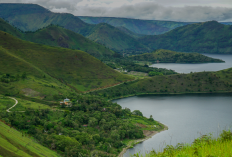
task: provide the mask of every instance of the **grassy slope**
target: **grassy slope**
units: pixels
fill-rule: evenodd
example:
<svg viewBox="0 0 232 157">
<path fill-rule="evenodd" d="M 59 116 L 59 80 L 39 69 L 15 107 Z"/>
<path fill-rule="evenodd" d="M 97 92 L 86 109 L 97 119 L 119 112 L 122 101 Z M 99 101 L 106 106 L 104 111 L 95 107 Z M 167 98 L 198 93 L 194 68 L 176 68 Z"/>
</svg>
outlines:
<svg viewBox="0 0 232 157">
<path fill-rule="evenodd" d="M 41 29 L 35 32 L 25 33 L 23 33 L 12 26 L 0 18 L 0 30 L 1 30 L 17 37 L 21 39 L 34 42 L 46 45 L 54 46 L 58 46 L 72 49 L 76 49 L 84 51 L 94 56 L 99 58 L 106 57 L 112 57 L 112 55 L 115 55 L 113 51 L 108 49 L 103 46 L 92 41 L 86 38 L 79 34 L 75 33 L 71 31 L 58 26 L 49 26 L 43 29 Z"/>
<path fill-rule="evenodd" d="M 53 13 L 38 5 L 30 4 L 0 4 L 0 17 L 1 17 L 9 21 L 9 23 L 19 28 L 24 31 L 34 31 L 47 26 L 51 24 L 58 25 L 62 26 L 67 29 L 80 34 L 91 39 L 96 40 L 100 43 L 105 45 L 106 47 L 110 47 L 115 50 L 119 51 L 122 49 L 128 49 L 135 50 L 139 47 L 140 48 L 145 48 L 145 46 L 136 41 L 133 37 L 114 27 L 113 28 L 109 26 L 105 25 L 106 31 L 99 31 L 99 27 L 103 27 L 101 24 L 97 25 L 93 25 L 85 23 L 77 17 L 71 14 L 61 13 Z M 108 38 L 104 39 L 103 40 L 103 36 Z M 24 11 L 21 9 L 24 8 Z M 107 32 L 107 34 L 104 33 Z"/>
<path fill-rule="evenodd" d="M 145 45 L 152 49 L 167 49 L 175 51 L 186 52 L 212 53 L 222 53 L 220 54 L 227 53 L 232 53 L 232 45 L 231 47 L 232 42 L 231 37 L 232 39 L 232 26 L 226 25 L 221 24 L 215 21 L 208 21 L 210 22 L 198 23 L 180 27 L 173 30 L 167 33 L 161 35 L 155 36 L 148 36 L 140 38 L 139 41 Z"/>
<path fill-rule="evenodd" d="M 204 72 L 185 74 L 178 74 L 166 76 L 155 76 L 150 78 L 139 80 L 134 82 L 128 83 L 108 89 L 96 92 L 94 94 L 99 94 L 104 96 L 109 99 L 123 97 L 132 95 L 147 94 L 169 94 L 192 93 L 207 93 L 228 92 L 232 92 L 232 82 L 231 84 L 232 76 L 232 68 L 216 72 Z"/>
<path fill-rule="evenodd" d="M 120 30 L 114 27 L 107 24 L 102 23 L 98 25 L 97 25 L 94 32 L 90 35 L 87 37 L 92 40 L 93 40 L 98 43 L 101 43 L 105 45 L 111 49 L 120 50 L 130 49 L 140 51 L 147 51 L 148 49 L 144 46 L 135 40 L 135 39 L 128 35 L 124 33 Z"/>
<path fill-rule="evenodd" d="M 93 17 L 83 16 L 79 16 L 80 19 L 87 23 L 92 24 L 107 23 L 113 26 L 118 27 L 124 27 L 133 32 L 138 34 L 149 35 L 155 35 L 164 33 L 170 30 L 181 26 L 189 24 L 187 23 L 182 22 L 166 21 L 148 20 L 131 19 L 125 18 L 106 17 Z"/>
<path fill-rule="evenodd" d="M 132 78 L 115 71 L 107 66 L 97 59 L 86 53 L 82 51 L 73 50 L 62 48 L 58 48 L 46 46 L 25 41 L 21 40 L 1 31 L 0 33 L 0 46 L 1 60 L 0 65 L 2 74 L 7 73 L 15 75 L 21 73 L 26 72 L 29 77 L 25 80 L 20 80 L 18 83 L 14 82 L 10 84 L 4 85 L 0 84 L 3 88 L 7 89 L 8 92 L 14 89 L 16 90 L 31 87 L 45 94 L 49 94 L 50 90 L 58 92 L 61 90 L 67 91 L 71 88 L 78 91 L 82 91 L 114 84 L 120 82 L 127 80 Z M 46 79 L 43 78 L 45 74 Z"/>
<path fill-rule="evenodd" d="M 230 131 L 223 131 L 223 133 L 221 133 L 220 137 L 216 139 L 208 135 L 203 135 L 202 137 L 195 139 L 195 140 L 191 145 L 187 144 L 183 145 L 184 144 L 180 144 L 175 147 L 171 146 L 166 147 L 163 152 L 158 152 L 152 151 L 148 154 L 145 156 L 150 157 L 161 157 L 165 156 L 182 157 L 187 157 L 185 156 L 191 157 L 195 157 L 199 156 L 203 157 L 216 156 L 223 156 L 227 157 L 231 156 L 232 152 L 231 148 L 232 146 L 231 133 Z"/>
<path fill-rule="evenodd" d="M 60 156 L 55 152 L 37 143 L 33 140 L 30 138 L 23 136 L 22 133 L 18 132 L 18 131 L 4 124 L 5 123 L 0 122 L 0 155 L 6 157 L 33 157 L 51 157 Z"/>
<path fill-rule="evenodd" d="M 169 50 L 160 49 L 150 53 L 146 53 L 139 55 L 130 56 L 131 59 L 138 61 L 146 61 L 157 62 L 155 61 L 159 60 L 159 62 L 170 63 L 197 63 L 214 62 L 223 62 L 223 61 L 219 59 L 215 59 L 198 53 L 187 53 L 171 51 Z"/>
</svg>

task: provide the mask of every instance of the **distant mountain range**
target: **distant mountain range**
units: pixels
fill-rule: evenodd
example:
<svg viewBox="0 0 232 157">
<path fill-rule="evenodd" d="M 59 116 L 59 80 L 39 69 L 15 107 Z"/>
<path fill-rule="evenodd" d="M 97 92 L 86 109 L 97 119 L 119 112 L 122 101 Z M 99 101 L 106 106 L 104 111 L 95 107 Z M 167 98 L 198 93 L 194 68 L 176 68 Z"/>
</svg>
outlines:
<svg viewBox="0 0 232 157">
<path fill-rule="evenodd" d="M 130 50 L 135 51 L 141 50 L 142 51 L 149 51 L 144 45 L 140 44 L 130 35 L 119 29 L 107 24 L 101 24 L 95 25 L 91 24 L 87 24 L 77 17 L 71 14 L 63 13 L 54 13 L 38 5 L 34 4 L 4 3 L 0 3 L 0 17 L 8 21 L 12 25 L 18 28 L 23 31 L 35 31 L 42 28 L 46 27 L 52 24 L 61 26 L 67 29 L 80 34 L 99 43 L 103 44 L 107 47 L 119 52 L 124 51 Z M 103 27 L 105 31 L 101 31 Z M 114 44 L 116 40 L 118 44 Z M 117 34 L 117 37 L 114 35 Z M 136 47 L 133 46 L 136 45 Z"/>
<path fill-rule="evenodd" d="M 210 22 L 205 22 L 188 25 L 180 27 L 179 27 L 171 31 L 161 35 L 153 36 L 146 36 L 141 38 L 140 37 L 138 41 L 151 49 L 165 49 L 183 52 L 187 52 L 210 53 L 216 53 L 225 54 L 232 53 L 232 26 L 230 25 L 225 25 L 221 24 L 216 21 L 208 21 Z"/>
<path fill-rule="evenodd" d="M 8 20 L 10 24 L 18 28 L 23 31 L 34 31 L 41 29 L 35 33 L 38 38 L 34 38 L 33 35 L 26 40 L 48 45 L 59 46 L 82 50 L 88 52 L 88 53 L 97 57 L 106 55 L 110 55 L 114 54 L 105 48 L 107 48 L 120 53 L 126 53 L 133 54 L 151 52 L 157 49 L 167 49 L 175 51 L 186 52 L 213 53 L 232 53 L 230 37 L 231 22 L 227 22 L 219 23 L 215 21 L 211 22 L 195 23 L 191 23 L 167 21 L 143 20 L 122 18 L 100 17 L 78 17 L 71 14 L 63 13 L 54 13 L 36 4 L 2 3 L 0 6 L 0 17 Z M 91 46 L 94 43 L 84 38 L 79 41 L 85 41 L 85 45 L 83 42 L 78 43 L 81 36 L 76 34 L 73 36 L 71 31 L 80 34 L 96 43 L 102 44 L 104 48 L 98 49 L 99 45 Z M 51 24 L 60 26 L 51 31 L 54 27 L 50 27 Z M 54 36 L 54 31 L 59 34 L 59 35 Z M 72 37 L 67 39 L 67 35 Z M 50 34 L 49 37 L 44 34 Z M 48 26 L 51 28 L 44 28 Z"/>
<path fill-rule="evenodd" d="M 98 58 L 104 58 L 108 57 L 110 58 L 116 56 L 118 55 L 113 51 L 107 48 L 88 39 L 81 35 L 68 30 L 61 27 L 60 26 L 50 25 L 42 29 L 40 29 L 34 32 L 28 32 L 24 33 L 17 29 L 12 26 L 0 18 L 0 30 L 10 33 L 10 34 L 19 38 L 25 40 L 41 44 L 52 46 L 56 46 L 73 49 L 81 50 L 86 52 Z"/>
</svg>

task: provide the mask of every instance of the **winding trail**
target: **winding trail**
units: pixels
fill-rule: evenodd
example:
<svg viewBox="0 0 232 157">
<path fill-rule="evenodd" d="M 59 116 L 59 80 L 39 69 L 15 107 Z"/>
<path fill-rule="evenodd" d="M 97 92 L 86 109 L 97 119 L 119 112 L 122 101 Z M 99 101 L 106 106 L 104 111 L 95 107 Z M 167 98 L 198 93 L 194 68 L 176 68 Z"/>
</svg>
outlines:
<svg viewBox="0 0 232 157">
<path fill-rule="evenodd" d="M 8 98 L 15 100 L 16 103 L 11 107 L 7 110 L 5 111 L 10 112 L 12 111 L 8 111 L 17 105 L 18 103 L 17 99 L 10 97 Z"/>
</svg>

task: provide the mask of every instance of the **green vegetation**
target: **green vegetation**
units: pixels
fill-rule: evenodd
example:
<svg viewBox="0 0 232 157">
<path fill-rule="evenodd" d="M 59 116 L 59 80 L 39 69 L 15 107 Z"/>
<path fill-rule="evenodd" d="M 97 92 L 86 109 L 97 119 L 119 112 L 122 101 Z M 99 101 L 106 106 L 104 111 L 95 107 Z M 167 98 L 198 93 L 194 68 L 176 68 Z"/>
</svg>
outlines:
<svg viewBox="0 0 232 157">
<path fill-rule="evenodd" d="M 0 95 L 0 111 L 5 111 L 15 104 L 15 101 L 11 99 L 4 96 Z"/>
<path fill-rule="evenodd" d="M 130 96 L 136 95 L 147 94 L 169 94 L 192 93 L 207 93 L 228 92 L 232 92 L 232 86 L 231 82 L 232 78 L 232 68 L 228 69 L 215 72 L 204 72 L 185 74 L 179 74 L 164 76 L 166 75 L 161 75 L 134 81 L 134 82 L 127 83 L 107 89 L 94 92 L 92 94 L 103 96 L 107 99 L 112 99 Z"/>
<path fill-rule="evenodd" d="M 63 13 L 53 13 L 46 9 L 38 5 L 34 4 L 20 4 L 2 3 L 0 6 L 0 17 L 8 20 L 11 25 L 15 26 L 24 32 L 29 31 L 35 31 L 42 28 L 46 27 L 52 24 L 61 26 L 76 33 L 78 33 L 98 43 L 100 43 L 109 48 L 118 52 L 124 51 L 129 52 L 127 51 L 134 52 L 138 51 L 141 52 L 148 51 L 148 48 L 129 35 L 125 33 L 119 29 L 107 24 L 100 24 L 96 25 L 88 24 L 84 22 L 77 17 L 71 14 Z M 62 40 L 62 44 L 66 44 L 63 46 L 67 46 L 67 42 L 68 40 L 64 38 L 65 34 L 63 34 Z M 50 39 L 50 36 L 44 36 L 44 38 Z M 91 51 L 91 49 L 87 48 L 88 51 Z M 41 42 L 45 43 L 46 42 L 38 40 Z M 50 35 L 53 37 L 56 35 Z M 37 41 L 37 39 L 33 39 Z"/>
<path fill-rule="evenodd" d="M 166 146 L 166 147 L 163 152 L 160 152 L 152 151 L 145 156 L 149 157 L 162 157 L 166 156 L 179 157 L 187 157 L 185 156 L 191 157 L 195 157 L 202 156 L 200 157 L 219 156 L 231 156 L 232 152 L 231 148 L 232 146 L 232 134 L 230 131 L 226 131 L 224 130 L 221 134 L 219 138 L 215 139 L 210 135 L 203 135 L 202 137 L 195 139 L 195 140 L 191 145 L 187 144 L 178 144 L 174 147 L 170 145 Z M 139 154 L 135 154 L 135 156 L 140 156 Z"/>
<path fill-rule="evenodd" d="M 43 157 L 50 156 L 57 157 L 61 156 L 59 155 L 55 152 L 37 143 L 38 142 L 31 138 L 30 138 L 28 134 L 21 132 L 20 132 L 9 126 L 0 121 L 0 156 L 7 157 L 23 157 Z M 0 119 L 3 121 L 4 121 L 4 119 Z"/>
<path fill-rule="evenodd" d="M 232 26 L 228 25 L 224 25 L 219 23 L 215 21 L 210 21 L 208 22 L 199 23 L 183 26 L 175 29 L 167 33 L 161 35 L 153 36 L 149 36 L 143 37 L 139 39 L 140 42 L 148 47 L 153 50 L 156 49 L 165 49 L 182 52 L 188 52 L 209 53 L 228 54 L 232 53 L 231 42 L 232 44 L 232 31 L 231 33 Z"/>
<path fill-rule="evenodd" d="M 225 62 L 219 59 L 215 59 L 198 53 L 187 53 L 171 51 L 169 50 L 160 49 L 150 53 L 146 53 L 139 55 L 134 55 L 129 57 L 132 59 L 138 61 L 147 61 L 152 62 L 169 63 L 198 63 L 215 62 Z"/>
<path fill-rule="evenodd" d="M 40 29 L 34 32 L 28 32 L 24 33 L 17 29 L 12 26 L 6 22 L 4 20 L 0 19 L 0 30 L 1 30 L 19 38 L 23 40 L 25 40 L 45 45 L 61 47 L 80 50 L 84 51 L 98 58 L 111 58 L 115 56 L 116 55 L 113 51 L 108 49 L 103 46 L 92 41 L 86 38 L 81 35 L 71 31 L 58 26 L 52 25 L 47 26 L 46 28 Z"/>
<path fill-rule="evenodd" d="M 150 73 L 157 73 L 161 75 L 166 75 L 177 74 L 174 70 L 170 70 L 163 68 L 150 67 L 146 64 L 136 64 L 136 62 L 132 60 L 130 59 L 132 58 L 125 58 L 121 59 L 113 59 L 106 61 L 106 64 L 111 67 L 118 70 L 128 74 L 129 72 L 129 75 L 131 71 L 132 73 L 137 72 L 141 72 L 146 74 L 147 76 Z M 144 77 L 144 74 L 141 76 Z M 138 77 L 136 75 L 136 74 L 134 76 Z M 141 75 L 140 73 L 139 75 Z"/>
<path fill-rule="evenodd" d="M 135 51 L 142 52 L 150 50 L 147 48 L 135 39 L 132 37 L 126 34 L 120 30 L 108 24 L 102 23 L 97 25 L 96 26 L 94 30 L 88 37 L 90 39 L 98 43 L 100 43 L 113 50 L 117 52 L 123 51 L 126 52 L 133 52 Z"/>
<path fill-rule="evenodd" d="M 101 98 L 93 96 L 84 96 L 73 94 L 68 96 L 72 102 L 72 107 L 63 108 L 62 106 L 56 110 L 47 110 L 49 109 L 42 110 L 26 109 L 25 112 L 14 112 L 8 113 L 4 112 L 0 112 L 0 119 L 22 131 L 22 135 L 31 135 L 40 143 L 49 148 L 56 151 L 63 156 L 114 156 L 120 153 L 126 145 L 122 143 L 123 140 L 128 139 L 132 140 L 144 137 L 143 130 L 160 130 L 164 128 L 164 126 L 156 121 L 151 117 L 149 119 L 142 116 L 140 111 L 136 111 L 132 112 L 128 109 L 123 109 L 118 104 L 106 101 Z M 23 103 L 22 100 L 19 99 L 19 103 Z M 63 98 L 61 96 L 57 101 Z M 156 127 L 152 126 L 156 125 Z"/>
<path fill-rule="evenodd" d="M 53 95 L 61 93 L 66 94 L 74 91 L 78 92 L 112 85 L 116 83 L 123 82 L 127 80 L 131 80 L 134 78 L 119 73 L 107 66 L 97 59 L 82 51 L 73 50 L 62 48 L 51 47 L 20 40 L 7 33 L 0 31 L 0 51 L 1 57 L 0 70 L 1 68 L 0 77 L 1 78 L 5 79 L 0 81 L 0 93 L 5 94 L 16 94 L 20 93 L 29 96 L 41 98 L 50 99 Z"/>
</svg>

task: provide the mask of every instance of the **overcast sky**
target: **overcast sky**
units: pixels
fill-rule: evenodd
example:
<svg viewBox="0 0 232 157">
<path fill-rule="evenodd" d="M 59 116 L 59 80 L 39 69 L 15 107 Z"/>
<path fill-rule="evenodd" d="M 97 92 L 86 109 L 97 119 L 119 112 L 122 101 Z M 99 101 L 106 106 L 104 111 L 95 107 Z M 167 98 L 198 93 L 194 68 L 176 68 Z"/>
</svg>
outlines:
<svg viewBox="0 0 232 157">
<path fill-rule="evenodd" d="M 140 19 L 161 20 L 181 21 L 192 22 L 197 22 L 213 20 L 222 21 L 232 21 L 232 0 L 0 0 L 0 3 L 33 3 L 38 4 L 44 7 L 49 9 L 54 12 L 62 12 L 71 13 L 77 16 L 92 16 L 115 17 L 123 17 Z"/>
</svg>

